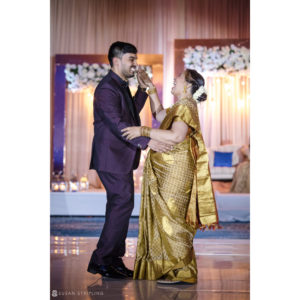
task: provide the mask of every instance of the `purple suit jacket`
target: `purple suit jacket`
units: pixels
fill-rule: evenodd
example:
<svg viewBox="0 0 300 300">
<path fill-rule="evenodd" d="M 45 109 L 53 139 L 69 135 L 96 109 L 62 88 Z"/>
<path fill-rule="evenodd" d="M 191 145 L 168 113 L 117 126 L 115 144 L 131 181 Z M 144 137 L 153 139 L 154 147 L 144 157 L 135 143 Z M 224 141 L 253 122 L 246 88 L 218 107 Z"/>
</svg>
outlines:
<svg viewBox="0 0 300 300">
<path fill-rule="evenodd" d="M 128 173 L 137 168 L 139 164 L 141 149 L 146 149 L 149 141 L 148 137 L 139 137 L 129 141 L 122 137 L 121 129 L 131 126 L 140 126 L 140 122 L 139 113 L 142 109 L 148 96 L 148 95 L 139 88 L 136 93 L 134 99 L 128 94 L 127 82 L 123 80 L 115 73 L 111 70 L 100 82 L 97 87 L 94 94 L 94 132 L 90 169 L 113 173 Z"/>
</svg>

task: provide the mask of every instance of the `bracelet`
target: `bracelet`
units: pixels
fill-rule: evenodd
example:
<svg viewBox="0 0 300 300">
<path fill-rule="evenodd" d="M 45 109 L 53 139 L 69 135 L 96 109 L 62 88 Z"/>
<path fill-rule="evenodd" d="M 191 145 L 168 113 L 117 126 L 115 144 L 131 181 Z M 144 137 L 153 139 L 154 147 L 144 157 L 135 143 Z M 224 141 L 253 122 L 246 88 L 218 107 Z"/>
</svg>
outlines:
<svg viewBox="0 0 300 300">
<path fill-rule="evenodd" d="M 141 129 L 141 136 L 148 137 L 150 137 L 151 128 L 150 127 L 142 126 Z"/>
<path fill-rule="evenodd" d="M 152 94 L 157 93 L 156 87 L 155 86 L 153 87 L 148 89 L 148 95 Z"/>
</svg>

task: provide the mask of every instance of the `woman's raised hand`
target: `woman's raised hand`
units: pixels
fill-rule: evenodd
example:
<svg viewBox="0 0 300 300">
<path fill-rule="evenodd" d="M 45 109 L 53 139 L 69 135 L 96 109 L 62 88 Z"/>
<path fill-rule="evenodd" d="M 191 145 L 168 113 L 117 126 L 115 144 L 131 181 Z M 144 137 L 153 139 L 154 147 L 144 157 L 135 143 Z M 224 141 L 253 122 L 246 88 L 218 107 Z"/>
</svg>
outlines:
<svg viewBox="0 0 300 300">
<path fill-rule="evenodd" d="M 150 87 L 148 88 L 154 87 L 154 86 L 151 80 L 148 75 L 145 71 L 146 70 L 141 69 L 141 67 L 139 66 L 137 74 L 137 78 L 139 85 L 143 88 L 145 88 Z"/>
</svg>

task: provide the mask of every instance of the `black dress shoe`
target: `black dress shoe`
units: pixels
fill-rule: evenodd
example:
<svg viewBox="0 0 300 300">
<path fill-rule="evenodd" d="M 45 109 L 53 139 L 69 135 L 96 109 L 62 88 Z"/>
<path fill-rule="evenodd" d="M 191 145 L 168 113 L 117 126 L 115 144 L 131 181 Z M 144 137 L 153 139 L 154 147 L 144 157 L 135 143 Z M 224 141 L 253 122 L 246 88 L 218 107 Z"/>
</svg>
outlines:
<svg viewBox="0 0 300 300">
<path fill-rule="evenodd" d="M 126 275 L 127 277 L 132 278 L 133 276 L 133 271 L 127 268 L 126 267 L 125 265 L 121 266 L 121 265 L 119 266 L 115 266 L 114 268 L 120 272 Z"/>
<path fill-rule="evenodd" d="M 120 279 L 124 279 L 127 278 L 127 275 L 119 271 L 114 267 L 110 265 L 100 265 L 90 262 L 88 267 L 87 271 L 93 274 L 97 274 L 98 273 L 105 277 Z"/>
</svg>

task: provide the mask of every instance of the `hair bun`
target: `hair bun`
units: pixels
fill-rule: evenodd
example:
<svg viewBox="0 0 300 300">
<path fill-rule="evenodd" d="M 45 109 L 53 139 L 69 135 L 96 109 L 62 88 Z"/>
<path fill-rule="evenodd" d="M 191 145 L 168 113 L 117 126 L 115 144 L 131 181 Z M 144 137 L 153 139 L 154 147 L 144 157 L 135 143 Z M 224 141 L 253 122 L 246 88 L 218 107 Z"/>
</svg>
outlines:
<svg viewBox="0 0 300 300">
<path fill-rule="evenodd" d="M 206 93 L 202 93 L 197 99 L 197 102 L 201 102 L 207 100 L 207 94 Z"/>
</svg>

